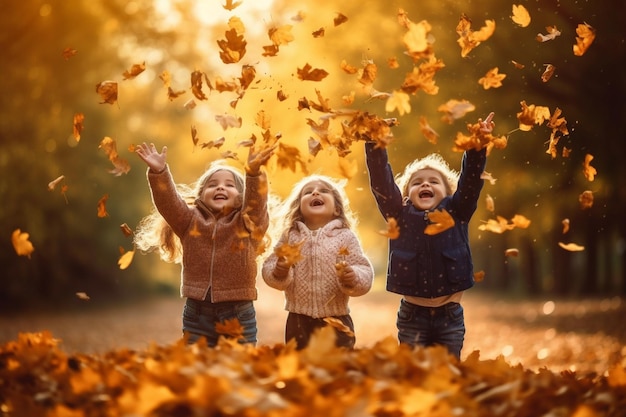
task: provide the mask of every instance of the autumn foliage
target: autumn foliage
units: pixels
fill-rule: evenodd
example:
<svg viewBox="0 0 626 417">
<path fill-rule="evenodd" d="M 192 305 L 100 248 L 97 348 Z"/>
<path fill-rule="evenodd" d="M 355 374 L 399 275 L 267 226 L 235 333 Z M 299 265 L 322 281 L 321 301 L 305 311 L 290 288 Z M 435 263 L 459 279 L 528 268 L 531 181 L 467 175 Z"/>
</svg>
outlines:
<svg viewBox="0 0 626 417">
<path fill-rule="evenodd" d="M 18 339 L 0 346 L 0 407 L 6 415 L 71 416 L 232 416 L 381 416 L 517 416 L 562 415 L 582 417 L 622 416 L 626 405 L 626 369 L 615 366 L 604 375 L 579 375 L 569 372 L 556 374 L 544 369 L 535 372 L 507 364 L 502 357 L 483 361 L 476 351 L 460 362 L 453 358 L 442 347 L 410 349 L 391 338 L 383 339 L 370 348 L 349 351 L 334 347 L 334 333 L 329 326 L 315 335 L 307 349 L 298 352 L 293 344 L 255 347 L 239 344 L 232 339 L 222 339 L 216 348 L 209 348 L 201 342 L 188 347 L 183 341 L 167 346 L 153 345 L 142 351 L 120 349 L 97 355 L 67 354 L 59 346 L 59 342 L 48 333 L 20 334 Z"/>
</svg>

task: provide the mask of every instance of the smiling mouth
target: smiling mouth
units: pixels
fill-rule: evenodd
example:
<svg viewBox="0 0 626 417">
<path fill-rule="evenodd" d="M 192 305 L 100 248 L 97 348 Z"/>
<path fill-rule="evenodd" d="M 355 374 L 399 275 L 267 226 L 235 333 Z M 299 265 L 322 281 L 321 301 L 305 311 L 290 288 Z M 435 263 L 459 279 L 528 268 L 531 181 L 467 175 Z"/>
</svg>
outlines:
<svg viewBox="0 0 626 417">
<path fill-rule="evenodd" d="M 310 205 L 314 207 L 319 206 L 325 205 L 323 204 L 325 203 L 321 200 L 313 200 Z"/>
<path fill-rule="evenodd" d="M 226 196 L 222 194 L 219 194 L 214 196 L 213 200 L 226 200 L 228 199 L 227 196 Z"/>
<path fill-rule="evenodd" d="M 426 191 L 422 191 L 418 194 L 419 198 L 431 198 L 433 197 L 433 193 L 430 191 L 424 190 Z"/>
</svg>

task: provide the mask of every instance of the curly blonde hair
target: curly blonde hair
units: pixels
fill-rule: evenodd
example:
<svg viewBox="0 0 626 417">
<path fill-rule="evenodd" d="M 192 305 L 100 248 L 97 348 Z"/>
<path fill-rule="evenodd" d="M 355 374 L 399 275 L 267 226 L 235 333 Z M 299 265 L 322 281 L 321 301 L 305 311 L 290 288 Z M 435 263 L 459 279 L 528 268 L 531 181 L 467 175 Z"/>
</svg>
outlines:
<svg viewBox="0 0 626 417">
<path fill-rule="evenodd" d="M 402 173 L 396 175 L 395 180 L 396 183 L 400 189 L 403 197 L 407 197 L 409 188 L 410 181 L 414 174 L 419 171 L 425 169 L 431 169 L 440 173 L 444 179 L 446 190 L 448 195 L 452 195 L 456 190 L 459 177 L 459 173 L 451 168 L 440 154 L 434 153 L 426 156 L 424 158 L 416 159 L 407 165 Z"/>
<path fill-rule="evenodd" d="M 150 214 L 144 217 L 139 223 L 135 232 L 133 240 L 136 248 L 145 253 L 158 250 L 159 255 L 162 260 L 166 262 L 180 263 L 182 260 L 182 246 L 179 238 L 175 234 L 169 225 L 157 210 L 153 208 Z M 195 205 L 197 200 L 199 199 L 208 181 L 216 172 L 225 170 L 232 173 L 235 180 L 235 185 L 239 193 L 235 208 L 240 208 L 243 202 L 242 197 L 244 192 L 245 178 L 239 171 L 220 160 L 213 162 L 205 172 L 193 183 L 189 185 L 185 184 L 176 184 L 176 188 L 178 193 L 181 197 L 190 207 Z"/>
</svg>

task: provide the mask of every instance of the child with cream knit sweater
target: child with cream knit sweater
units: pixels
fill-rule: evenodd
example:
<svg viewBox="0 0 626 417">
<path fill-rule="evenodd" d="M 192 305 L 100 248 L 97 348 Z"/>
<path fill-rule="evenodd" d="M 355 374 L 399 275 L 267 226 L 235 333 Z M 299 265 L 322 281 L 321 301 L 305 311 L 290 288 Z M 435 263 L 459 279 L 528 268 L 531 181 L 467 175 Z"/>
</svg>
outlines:
<svg viewBox="0 0 626 417">
<path fill-rule="evenodd" d="M 285 333 L 285 342 L 295 339 L 298 350 L 306 347 L 312 334 L 318 329 L 328 325 L 334 326 L 336 333 L 336 345 L 340 347 L 353 348 L 355 343 L 354 325 L 349 313 L 348 298 L 366 294 L 372 286 L 374 271 L 353 229 L 357 225 L 341 185 L 330 178 L 320 175 L 313 175 L 304 178 L 294 187 L 290 196 L 282 205 L 283 213 L 278 218 L 282 220 L 281 234 L 272 253 L 264 261 L 262 269 L 263 280 L 270 286 L 285 292 L 286 303 L 285 308 L 288 312 Z"/>
</svg>

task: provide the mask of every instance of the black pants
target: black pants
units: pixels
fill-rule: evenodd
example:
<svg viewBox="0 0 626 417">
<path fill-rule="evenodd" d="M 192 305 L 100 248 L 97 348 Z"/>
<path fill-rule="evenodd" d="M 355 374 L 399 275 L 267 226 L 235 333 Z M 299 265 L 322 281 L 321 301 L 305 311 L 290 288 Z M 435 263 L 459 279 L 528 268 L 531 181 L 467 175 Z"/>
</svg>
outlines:
<svg viewBox="0 0 626 417">
<path fill-rule="evenodd" d="M 311 337 L 316 330 L 329 325 L 323 318 L 315 318 L 300 314 L 289 312 L 286 323 L 285 340 L 287 342 L 292 339 L 296 340 L 298 350 L 304 349 L 308 344 Z M 351 349 L 354 347 L 356 340 L 354 333 L 354 323 L 349 315 L 332 317 L 338 320 L 350 330 L 349 332 L 343 331 L 335 327 L 336 341 L 336 347 L 345 347 Z"/>
</svg>

